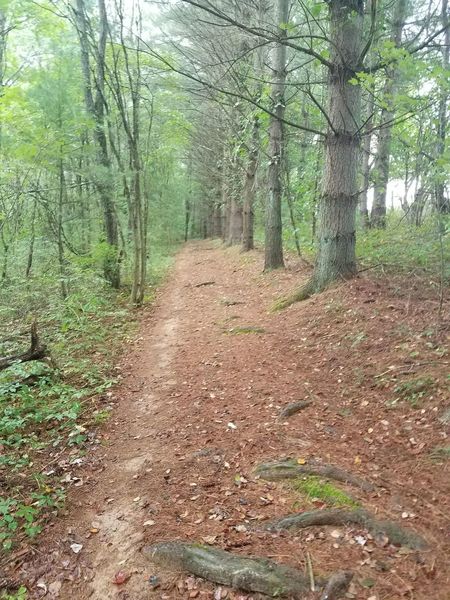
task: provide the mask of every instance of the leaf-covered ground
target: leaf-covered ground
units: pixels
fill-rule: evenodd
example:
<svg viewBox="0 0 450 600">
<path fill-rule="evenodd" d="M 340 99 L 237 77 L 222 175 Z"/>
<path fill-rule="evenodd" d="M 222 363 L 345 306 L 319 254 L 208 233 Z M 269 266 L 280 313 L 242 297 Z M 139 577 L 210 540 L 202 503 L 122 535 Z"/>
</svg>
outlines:
<svg viewBox="0 0 450 600">
<path fill-rule="evenodd" d="M 5 574 L 9 582 L 28 586 L 29 598 L 100 599 L 242 598 L 248 596 L 184 575 L 173 574 L 151 564 L 140 551 L 145 544 L 176 539 L 208 544 L 238 553 L 264 556 L 306 571 L 308 563 L 317 577 L 345 568 L 355 573 L 347 598 L 379 600 L 447 600 L 450 587 L 449 501 L 448 368 L 446 307 L 439 311 L 439 294 L 422 279 L 381 279 L 370 273 L 279 313 L 268 312 L 271 305 L 308 275 L 294 260 L 286 271 L 261 275 L 261 253 L 239 254 L 236 249 L 223 250 L 211 242 L 189 244 L 180 253 L 172 275 L 153 308 L 144 313 L 140 333 L 133 345 L 125 348 L 119 370 L 122 380 L 105 399 L 114 408 L 83 464 L 74 466 L 65 514 L 48 526 L 38 545 L 21 554 L 11 555 Z M 427 538 L 429 549 L 418 551 L 393 545 L 387 536 L 372 536 L 360 526 L 314 527 L 295 532 L 275 533 L 262 530 L 265 522 L 288 513 L 338 506 L 364 507 L 380 519 L 389 519 Z M 259 463 L 288 457 L 302 466 L 313 460 L 336 465 L 375 484 L 373 493 L 315 476 L 289 482 L 266 482 L 253 473 Z M 281 408 L 300 399 L 313 402 L 286 420 L 278 418 Z"/>
</svg>

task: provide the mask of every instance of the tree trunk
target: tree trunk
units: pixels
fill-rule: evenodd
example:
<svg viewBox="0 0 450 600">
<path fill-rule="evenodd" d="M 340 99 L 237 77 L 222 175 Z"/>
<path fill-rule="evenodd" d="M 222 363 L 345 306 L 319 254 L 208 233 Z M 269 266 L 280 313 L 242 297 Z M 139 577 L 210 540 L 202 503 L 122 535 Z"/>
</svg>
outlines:
<svg viewBox="0 0 450 600">
<path fill-rule="evenodd" d="M 243 196 L 243 221 L 242 248 L 243 252 L 252 250 L 254 247 L 254 212 L 253 208 L 255 196 L 256 173 L 258 160 L 259 146 L 259 120 L 256 114 L 253 119 L 253 128 L 250 153 L 246 169 Z"/>
<path fill-rule="evenodd" d="M 232 198 L 230 205 L 230 215 L 229 230 L 228 245 L 236 245 L 241 244 L 242 240 L 243 224 L 243 210 L 241 205 L 237 202 L 235 198 Z"/>
<path fill-rule="evenodd" d="M 441 89 L 439 105 L 438 128 L 437 153 L 437 163 L 444 161 L 446 141 L 446 131 L 448 119 L 448 107 L 449 103 L 448 80 L 444 80 L 445 76 L 442 75 L 443 80 L 441 85 Z M 438 169 L 436 176 L 437 182 L 435 186 L 435 206 L 438 213 L 443 214 L 450 214 L 450 199 L 445 197 L 445 188 L 447 176 L 446 167 Z M 450 66 L 450 17 L 448 7 L 448 0 L 442 0 L 441 19 L 442 27 L 446 26 L 444 43 L 441 49 L 442 55 L 442 65 L 444 73 L 448 74 Z"/>
<path fill-rule="evenodd" d="M 185 204 L 185 218 L 184 237 L 184 241 L 187 242 L 189 233 L 189 228 L 191 213 L 191 204 L 189 199 L 186 199 Z"/>
<path fill-rule="evenodd" d="M 252 128 L 249 153 L 246 168 L 243 195 L 243 226 L 242 249 L 245 252 L 254 249 L 254 205 L 256 193 L 256 176 L 260 146 L 260 119 L 257 111 L 253 108 Z M 257 102 L 260 98 L 262 91 L 261 75 L 263 70 L 264 60 L 264 46 L 260 45 L 254 52 L 253 69 L 253 76 L 257 82 L 253 86 L 253 97 Z M 266 0 L 259 0 L 257 8 L 258 12 L 257 19 L 257 23 L 260 28 L 264 25 L 264 19 L 266 11 Z"/>
<path fill-rule="evenodd" d="M 370 162 L 371 150 L 372 135 L 369 133 L 364 136 L 362 162 L 362 182 L 363 188 L 360 197 L 359 209 L 362 225 L 364 229 L 368 228 L 370 223 L 368 207 L 368 191 L 370 186 L 371 166 Z M 367 113 L 366 130 L 370 130 L 372 126 L 375 100 L 374 90 L 370 89 L 367 104 Z"/>
<path fill-rule="evenodd" d="M 104 277 L 116 289 L 120 287 L 120 268 L 118 258 L 118 230 L 114 205 L 111 166 L 108 150 L 104 119 L 105 106 L 104 102 L 105 72 L 105 57 L 108 26 L 106 9 L 104 0 L 98 0 L 100 24 L 99 40 L 96 55 L 96 91 L 95 98 L 92 90 L 89 45 L 88 25 L 85 9 L 85 0 L 77 0 L 76 22 L 80 44 L 81 62 L 84 85 L 84 95 L 87 112 L 94 118 L 94 137 L 97 148 L 97 162 L 101 172 L 96 175 L 94 182 L 99 195 L 103 213 L 106 240 L 111 249 L 104 261 Z"/>
<path fill-rule="evenodd" d="M 59 187 L 56 232 L 57 236 L 58 259 L 60 280 L 61 295 L 63 299 L 66 299 L 68 295 L 67 276 L 66 269 L 66 262 L 64 248 L 63 215 L 64 204 L 66 185 L 65 180 L 63 159 L 60 157 L 59 166 Z M 61 149 L 61 156 L 62 154 L 62 147 Z"/>
<path fill-rule="evenodd" d="M 269 144 L 268 195 L 266 205 L 265 238 L 265 256 L 264 271 L 284 267 L 282 239 L 282 221 L 281 216 L 282 182 L 283 134 L 283 120 L 285 109 L 286 55 L 286 47 L 283 42 L 287 35 L 286 24 L 289 18 L 289 0 L 277 0 L 276 15 L 279 41 L 275 44 L 272 92 L 272 110 L 275 116 L 271 116 L 269 131 Z"/>
<path fill-rule="evenodd" d="M 37 204 L 36 197 L 33 200 L 33 208 L 31 221 L 31 225 L 30 240 L 27 259 L 27 264 L 25 276 L 28 278 L 30 278 L 33 261 L 34 254 L 36 218 Z"/>
<path fill-rule="evenodd" d="M 395 114 L 394 102 L 399 74 L 395 64 L 387 68 L 385 85 L 383 92 L 383 106 L 380 119 L 381 124 L 387 123 L 379 130 L 377 150 L 374 167 L 374 195 L 370 223 L 372 227 L 384 228 L 386 224 L 386 206 L 387 186 L 389 181 L 390 163 L 390 153 L 393 125 Z M 390 41 L 396 47 L 400 46 L 407 10 L 407 0 L 397 0 L 394 11 L 392 31 Z"/>
<path fill-rule="evenodd" d="M 318 212 L 318 225 L 317 238 L 318 250 L 312 278 L 296 297 L 300 299 L 321 291 L 334 281 L 349 278 L 356 274 L 355 235 L 355 215 L 359 192 L 358 179 L 359 151 L 359 134 L 361 115 L 361 86 L 351 83 L 358 71 L 362 45 L 363 17 L 363 0 L 329 0 L 330 18 L 330 62 L 328 89 L 328 114 L 329 124 L 325 144 L 325 161 L 320 202 Z"/>
</svg>

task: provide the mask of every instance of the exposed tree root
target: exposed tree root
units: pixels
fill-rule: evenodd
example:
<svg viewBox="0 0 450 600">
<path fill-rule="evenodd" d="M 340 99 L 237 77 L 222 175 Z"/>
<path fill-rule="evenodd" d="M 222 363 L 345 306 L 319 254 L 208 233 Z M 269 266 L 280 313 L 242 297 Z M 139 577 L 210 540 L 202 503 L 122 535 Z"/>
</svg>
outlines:
<svg viewBox="0 0 450 600">
<path fill-rule="evenodd" d="M 314 280 L 310 280 L 303 286 L 298 290 L 287 296 L 276 301 L 272 306 L 270 310 L 272 312 L 276 312 L 284 309 L 297 302 L 303 301 L 311 297 L 316 292 Z"/>
<path fill-rule="evenodd" d="M 375 537 L 387 537 L 392 544 L 396 545 L 405 546 L 414 550 L 419 550 L 426 549 L 428 545 L 427 541 L 420 535 L 410 530 L 404 528 L 391 521 L 376 519 L 373 515 L 362 509 L 351 510 L 339 509 L 327 509 L 294 514 L 273 521 L 266 525 L 266 529 L 270 531 L 276 531 L 288 529 L 299 529 L 314 526 L 322 526 L 331 525 L 335 526 L 352 525 L 357 525 L 368 530 L 369 533 Z"/>
<path fill-rule="evenodd" d="M 194 285 L 195 289 L 196 288 L 213 285 L 215 284 L 215 281 L 206 281 Z"/>
<path fill-rule="evenodd" d="M 200 545 L 181 542 L 161 542 L 143 549 L 144 554 L 155 563 L 163 564 L 174 569 L 188 572 L 213 582 L 249 592 L 258 592 L 273 597 L 286 596 L 300 600 L 309 594 L 310 584 L 308 577 L 297 569 L 263 558 L 255 558 L 237 555 L 218 549 Z M 351 574 L 346 572 L 333 575 L 330 579 L 329 584 L 334 580 L 351 582 Z M 316 580 L 318 589 L 323 589 L 327 582 L 321 579 Z M 345 593 L 346 589 L 341 584 L 341 593 Z M 331 599 L 340 597 L 335 595 L 325 597 Z"/>
<path fill-rule="evenodd" d="M 353 573 L 349 571 L 341 571 L 332 575 L 328 582 L 322 595 L 320 600 L 337 600 L 344 596 L 348 589 L 350 584 L 353 577 Z"/>
<path fill-rule="evenodd" d="M 34 321 L 31 326 L 31 343 L 30 347 L 26 352 L 6 357 L 0 358 L 0 370 L 3 370 L 11 366 L 17 362 L 26 362 L 36 360 L 41 360 L 48 357 L 47 347 L 41 343 L 37 331 L 37 325 Z"/>
<path fill-rule="evenodd" d="M 294 479 L 306 475 L 312 475 L 319 476 L 348 484 L 361 489 L 366 492 L 372 492 L 376 489 L 373 484 L 350 473 L 336 466 L 328 464 L 323 464 L 314 460 L 309 460 L 304 464 L 300 464 L 294 460 L 282 460 L 273 462 L 260 464 L 255 470 L 255 474 L 266 480 L 275 481 L 286 479 Z"/>
<path fill-rule="evenodd" d="M 284 419 L 289 417 L 304 409 L 312 404 L 312 400 L 306 400 L 304 401 L 299 401 L 291 403 L 281 409 L 279 416 L 280 419 Z"/>
</svg>

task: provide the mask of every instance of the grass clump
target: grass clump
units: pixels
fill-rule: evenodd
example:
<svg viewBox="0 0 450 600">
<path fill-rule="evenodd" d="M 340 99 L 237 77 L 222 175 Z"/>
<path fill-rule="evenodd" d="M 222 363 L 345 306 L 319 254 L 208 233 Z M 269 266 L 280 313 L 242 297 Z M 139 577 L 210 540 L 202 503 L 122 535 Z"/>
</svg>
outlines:
<svg viewBox="0 0 450 600">
<path fill-rule="evenodd" d="M 298 478 L 290 483 L 291 487 L 296 491 L 305 496 L 308 501 L 313 501 L 318 500 L 334 507 L 358 507 L 359 505 L 352 497 L 331 483 L 315 476 L 311 476 L 304 478 Z"/>
<path fill-rule="evenodd" d="M 240 327 L 235 327 L 231 329 L 226 332 L 232 335 L 236 335 L 257 334 L 261 334 L 265 333 L 265 329 L 260 327 L 252 326 L 244 326 Z"/>
<path fill-rule="evenodd" d="M 446 445 L 446 446 L 439 447 L 435 447 L 431 452 L 431 458 L 434 460 L 450 460 L 450 445 Z"/>
</svg>

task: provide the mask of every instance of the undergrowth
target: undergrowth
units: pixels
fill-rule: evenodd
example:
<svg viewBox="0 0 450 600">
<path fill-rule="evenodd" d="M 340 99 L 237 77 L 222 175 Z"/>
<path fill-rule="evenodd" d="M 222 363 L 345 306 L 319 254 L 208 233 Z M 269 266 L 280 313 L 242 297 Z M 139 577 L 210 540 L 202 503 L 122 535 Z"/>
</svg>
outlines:
<svg viewBox="0 0 450 600">
<path fill-rule="evenodd" d="M 108 398 L 107 390 L 116 382 L 113 366 L 122 344 L 134 332 L 136 320 L 129 306 L 126 291 L 115 293 L 94 273 L 80 271 L 76 279 L 72 276 L 69 296 L 63 301 L 59 294 L 59 282 L 53 280 L 43 281 L 42 275 L 34 282 L 19 280 L 11 281 L 0 290 L 0 327 L 7 333 L 0 336 L 0 356 L 8 356 L 29 347 L 29 338 L 23 333 L 36 318 L 40 337 L 50 349 L 52 365 L 41 362 L 16 363 L 0 373 L 0 547 L 6 552 L 19 543 L 39 534 L 47 517 L 63 507 L 67 484 L 60 466 L 60 457 L 67 469 L 79 464 L 90 445 L 96 441 L 92 430 L 108 419 L 112 407 L 103 404 Z M 159 283 L 170 265 L 171 258 L 159 261 L 152 275 L 152 284 Z M 153 300 L 154 286 L 149 286 L 147 301 Z"/>
</svg>

